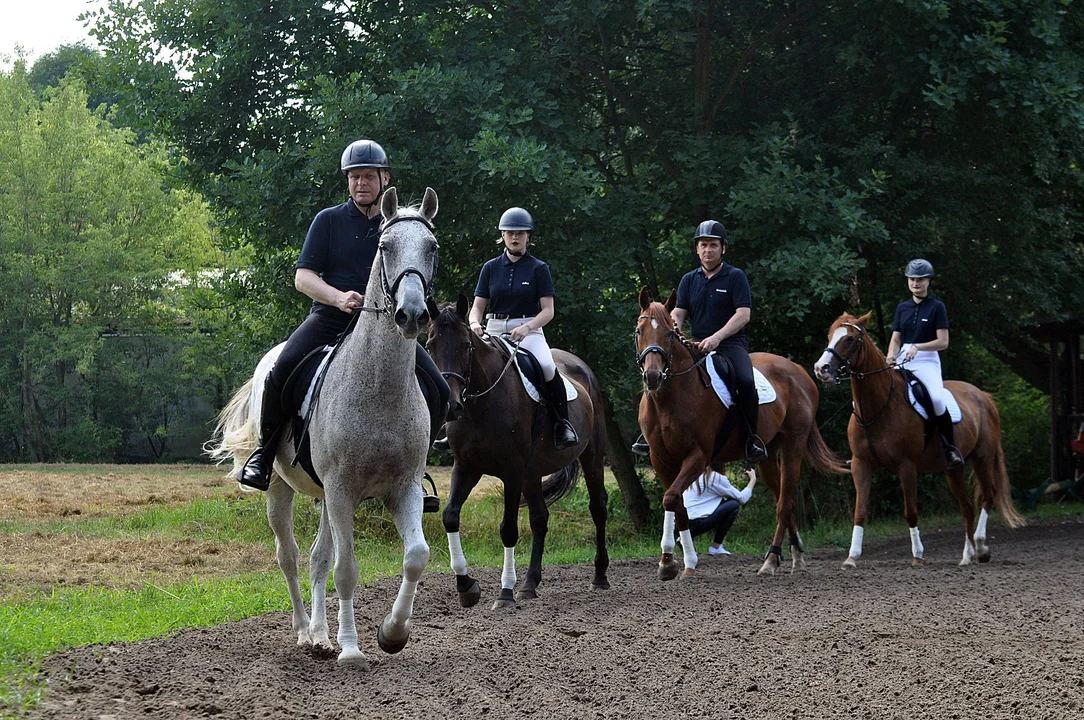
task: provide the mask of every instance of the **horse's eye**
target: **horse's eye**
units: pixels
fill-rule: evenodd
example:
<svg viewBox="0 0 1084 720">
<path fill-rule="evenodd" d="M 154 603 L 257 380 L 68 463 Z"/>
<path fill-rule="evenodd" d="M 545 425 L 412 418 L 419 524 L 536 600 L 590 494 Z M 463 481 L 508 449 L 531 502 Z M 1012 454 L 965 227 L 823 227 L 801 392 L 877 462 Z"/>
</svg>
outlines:
<svg viewBox="0 0 1084 720">
<path fill-rule="evenodd" d="M 388 243 L 384 240 L 380 240 L 378 244 L 378 249 L 382 250 L 386 249 Z"/>
</svg>

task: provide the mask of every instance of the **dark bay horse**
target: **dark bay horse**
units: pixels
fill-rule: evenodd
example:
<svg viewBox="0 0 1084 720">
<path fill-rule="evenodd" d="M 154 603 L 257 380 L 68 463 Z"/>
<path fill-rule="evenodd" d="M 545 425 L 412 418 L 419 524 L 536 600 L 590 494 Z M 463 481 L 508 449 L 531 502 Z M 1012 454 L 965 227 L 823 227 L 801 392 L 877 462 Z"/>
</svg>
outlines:
<svg viewBox="0 0 1084 720">
<path fill-rule="evenodd" d="M 673 291 L 665 304 L 652 302 L 645 287 L 638 296 L 641 310 L 634 335 L 645 392 L 639 405 L 639 424 L 650 446 L 652 467 L 666 490 L 662 501 L 666 512 L 658 577 L 663 580 L 673 579 L 680 572 L 673 558 L 675 524 L 679 533 L 688 531 L 688 518 L 681 493 L 709 468 L 720 470 L 724 463 L 745 458 L 743 432 L 730 432 L 721 448 L 714 453 L 717 434 L 730 412 L 701 377 L 702 356 L 674 324 L 671 314 L 677 300 Z M 759 574 L 774 574 L 781 564 L 783 532 L 789 531 L 793 558 L 792 569 L 805 569 L 804 548 L 796 526 L 795 495 L 803 459 L 820 474 L 846 474 L 846 469 L 825 444 L 815 420 L 819 399 L 817 385 L 800 366 L 780 356 L 764 353 L 751 353 L 752 364 L 766 376 L 777 392 L 777 400 L 759 406 L 759 429 L 769 456 L 758 464 L 760 475 L 776 497 L 777 528 Z M 684 577 L 695 575 L 697 556 L 690 537 L 683 535 Z"/>
<path fill-rule="evenodd" d="M 918 529 L 917 480 L 918 472 L 946 472 L 949 487 L 959 505 L 964 518 L 965 541 L 961 565 L 990 561 L 990 551 L 986 541 L 988 512 L 996 509 L 1011 528 L 1020 527 L 1025 521 L 1013 506 L 1001 439 L 999 412 L 991 396 L 968 383 L 950 380 L 943 384 L 955 397 L 962 412 L 962 422 L 955 426 L 955 441 L 960 452 L 972 465 L 982 499 L 982 508 L 976 529 L 974 504 L 966 487 L 963 466 L 947 472 L 940 439 L 934 432 L 927 443 L 923 420 L 910 406 L 902 373 L 889 365 L 884 354 L 876 347 L 866 330 L 870 314 L 859 317 L 844 313 L 829 327 L 828 346 L 814 366 L 816 376 L 826 383 L 850 378 L 854 409 L 847 431 L 852 457 L 851 472 L 856 492 L 852 544 L 843 568 L 854 568 L 862 550 L 863 530 L 867 517 L 872 474 L 880 467 L 899 476 L 903 490 L 906 520 L 911 532 L 913 565 L 922 566 L 924 550 Z"/>
<path fill-rule="evenodd" d="M 597 589 L 609 589 L 606 573 L 609 561 L 605 538 L 607 495 L 603 482 L 605 428 L 600 385 L 590 368 L 579 358 L 565 351 L 552 351 L 558 370 L 574 384 L 579 397 L 568 403 L 569 417 L 580 439 L 579 444 L 557 452 L 552 439 L 552 421 L 544 418 L 535 431 L 537 404 L 527 393 L 515 369 L 494 346 L 473 333 L 467 325 L 468 299 L 461 293 L 456 304 L 439 308 L 430 300 L 432 322 L 426 347 L 451 386 L 451 417 L 457 418 L 447 424 L 447 436 L 454 456 L 450 496 L 442 516 L 461 605 L 468 608 L 478 602 L 481 592 L 478 582 L 469 576 L 459 534 L 461 507 L 483 474 L 498 477 L 504 484 L 504 515 L 499 529 L 505 552 L 502 588 L 494 607 L 514 607 L 516 600 L 535 599 L 541 578 L 542 559 L 549 514 L 548 505 L 566 492 L 574 481 L 577 463 L 582 467 L 589 496 L 589 507 L 596 530 L 595 572 L 591 585 Z M 517 595 L 512 595 L 516 582 L 514 548 L 518 539 L 518 513 L 521 494 L 529 509 L 532 545 L 529 569 Z"/>
</svg>

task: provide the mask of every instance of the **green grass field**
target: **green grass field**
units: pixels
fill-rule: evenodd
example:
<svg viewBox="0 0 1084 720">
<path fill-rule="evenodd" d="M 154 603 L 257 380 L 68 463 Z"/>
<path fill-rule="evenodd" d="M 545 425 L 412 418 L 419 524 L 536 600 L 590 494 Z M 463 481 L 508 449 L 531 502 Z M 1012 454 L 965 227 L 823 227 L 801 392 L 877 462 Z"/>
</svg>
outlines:
<svg viewBox="0 0 1084 720">
<path fill-rule="evenodd" d="M 0 565 L 0 690 L 0 714 L 16 715 L 39 701 L 43 688 L 35 673 L 44 657 L 68 647 L 160 637 L 184 628 L 215 625 L 290 607 L 284 582 L 277 570 L 243 571 L 202 578 L 198 566 L 187 577 L 148 575 L 124 586 L 90 585 L 3 587 L 10 568 Z M 231 494 L 163 505 L 151 504 L 135 512 L 90 516 L 11 518 L 0 521 L 0 531 L 11 537 L 77 537 L 80 541 L 134 539 L 145 542 L 195 539 L 223 544 L 254 544 L 265 549 L 270 563 L 274 561 L 273 538 L 265 520 L 262 496 Z M 587 508 L 588 498 L 582 484 L 552 508 L 546 551 L 546 563 L 571 563 L 592 561 L 594 529 Z M 373 502 L 359 509 L 356 527 L 361 583 L 399 574 L 402 560 L 401 545 L 389 517 Z M 492 489 L 472 496 L 463 510 L 461 530 L 468 562 L 473 566 L 499 566 L 503 556 L 498 531 L 502 502 L 499 491 Z M 731 552 L 758 555 L 765 551 L 774 527 L 774 504 L 769 493 L 759 488 L 731 531 L 726 543 Z M 610 488 L 608 540 L 611 559 L 654 557 L 659 553 L 659 529 L 639 535 L 633 530 L 614 484 Z M 802 533 L 808 548 L 834 548 L 842 555 L 850 540 L 850 523 L 825 524 Z M 425 531 L 432 548 L 429 572 L 450 572 L 448 554 L 439 515 L 425 516 Z M 318 519 L 310 502 L 301 500 L 296 508 L 297 535 L 304 555 L 314 536 Z M 887 517 L 869 524 L 865 537 L 893 536 L 906 546 L 907 531 L 901 517 Z M 1083 505 L 1043 504 L 1029 518 L 1082 514 Z M 957 512 L 922 517 L 922 528 L 929 530 L 961 526 Z M 521 511 L 519 548 L 526 562 L 531 537 L 525 509 Z M 710 539 L 701 536 L 697 543 L 703 550 Z"/>
</svg>

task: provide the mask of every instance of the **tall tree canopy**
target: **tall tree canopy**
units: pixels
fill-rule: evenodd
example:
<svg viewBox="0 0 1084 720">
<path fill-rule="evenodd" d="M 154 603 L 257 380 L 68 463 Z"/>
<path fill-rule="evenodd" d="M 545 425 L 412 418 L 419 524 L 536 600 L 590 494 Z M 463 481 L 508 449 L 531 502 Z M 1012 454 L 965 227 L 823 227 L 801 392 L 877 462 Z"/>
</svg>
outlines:
<svg viewBox="0 0 1084 720">
<path fill-rule="evenodd" d="M 706 216 L 723 220 L 732 234 L 727 259 L 748 271 L 754 291 L 751 344 L 810 364 L 830 320 L 847 306 L 875 310 L 882 333 L 904 288 L 899 271 L 910 257 L 925 256 L 937 267 L 936 291 L 951 308 L 954 337 L 970 337 L 1041 386 L 1020 327 L 1039 319 L 1078 314 L 1084 297 L 1080 210 L 1084 13 L 1070 0 L 800 0 L 516 0 L 499 4 L 452 0 L 324 4 L 301 0 L 112 0 L 97 25 L 129 123 L 167 139 L 184 158 L 186 177 L 219 209 L 230 241 L 250 243 L 260 255 L 247 289 L 279 303 L 279 332 L 296 323 L 302 304 L 286 279 L 311 216 L 344 195 L 335 162 L 342 147 L 359 136 L 378 138 L 391 153 L 395 183 L 414 193 L 429 184 L 440 191 L 443 258 L 438 295 L 471 289 L 480 263 L 495 252 L 495 220 L 508 205 L 524 205 L 536 215 L 537 254 L 553 267 L 557 290 L 556 343 L 582 354 L 599 371 L 621 418 L 627 418 L 639 392 L 629 340 L 640 285 L 666 293 L 692 264 L 690 232 Z"/>
</svg>

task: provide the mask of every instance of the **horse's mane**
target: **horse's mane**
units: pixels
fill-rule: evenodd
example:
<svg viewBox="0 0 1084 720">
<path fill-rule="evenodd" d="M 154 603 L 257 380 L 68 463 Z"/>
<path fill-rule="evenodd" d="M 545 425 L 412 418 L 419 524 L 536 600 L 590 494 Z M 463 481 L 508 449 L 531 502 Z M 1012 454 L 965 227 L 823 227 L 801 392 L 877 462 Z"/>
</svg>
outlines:
<svg viewBox="0 0 1084 720">
<path fill-rule="evenodd" d="M 843 312 L 833 323 L 829 329 L 828 336 L 830 339 L 835 332 L 846 323 L 857 325 L 860 318 L 847 312 Z M 863 337 L 864 341 L 868 343 L 879 356 L 887 363 L 887 359 L 882 350 L 878 346 L 874 339 L 873 335 L 868 330 Z"/>
<path fill-rule="evenodd" d="M 701 357 L 701 352 L 686 338 L 681 329 L 674 323 L 673 318 L 663 303 L 656 301 L 650 304 L 644 313 L 650 318 L 659 322 L 666 327 L 673 329 L 679 342 L 696 358 Z"/>
</svg>

